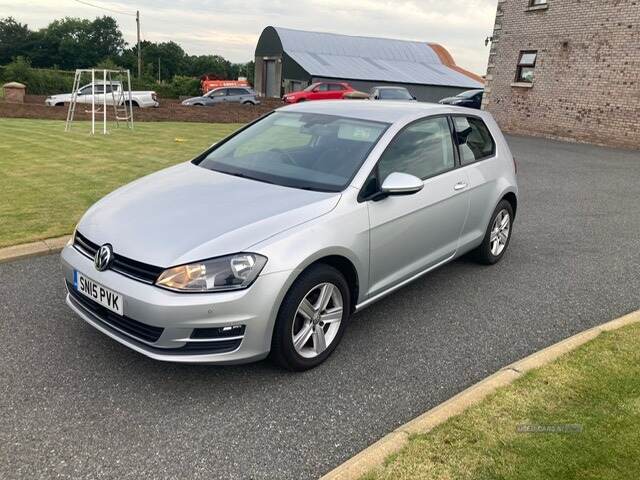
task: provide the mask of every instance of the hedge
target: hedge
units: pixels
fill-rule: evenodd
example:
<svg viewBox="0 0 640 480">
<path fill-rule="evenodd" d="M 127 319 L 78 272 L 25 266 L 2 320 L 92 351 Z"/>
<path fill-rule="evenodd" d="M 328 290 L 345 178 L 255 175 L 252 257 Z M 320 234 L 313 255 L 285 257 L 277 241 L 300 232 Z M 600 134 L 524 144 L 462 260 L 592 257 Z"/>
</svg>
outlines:
<svg viewBox="0 0 640 480">
<path fill-rule="evenodd" d="M 0 85 L 12 81 L 20 82 L 27 86 L 26 94 L 43 95 L 48 95 L 71 92 L 73 87 L 74 72 L 61 70 L 31 68 L 28 61 L 19 58 L 9 64 L 0 67 Z M 178 98 L 182 96 L 196 96 L 200 94 L 200 82 L 198 78 L 182 76 L 175 76 L 171 81 L 159 84 L 153 80 L 148 78 L 137 79 L 132 76 L 131 81 L 133 90 L 154 90 L 161 98 Z M 83 75 L 83 84 L 90 82 L 88 75 Z"/>
</svg>

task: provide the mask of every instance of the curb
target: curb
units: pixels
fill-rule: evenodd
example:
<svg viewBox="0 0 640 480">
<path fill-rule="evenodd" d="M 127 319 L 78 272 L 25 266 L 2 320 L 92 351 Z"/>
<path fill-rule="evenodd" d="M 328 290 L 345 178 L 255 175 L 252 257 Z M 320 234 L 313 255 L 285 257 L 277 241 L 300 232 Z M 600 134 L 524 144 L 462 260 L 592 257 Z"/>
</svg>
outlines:
<svg viewBox="0 0 640 480">
<path fill-rule="evenodd" d="M 71 237 L 69 234 L 65 236 L 41 240 L 40 241 L 23 244 L 2 248 L 0 248 L 0 264 L 7 262 L 25 258 L 50 254 L 59 252 L 67 243 Z"/>
<path fill-rule="evenodd" d="M 374 468 L 382 465 L 385 459 L 391 454 L 400 451 L 406 444 L 410 435 L 420 433 L 426 433 L 450 418 L 459 414 L 476 404 L 499 388 L 509 384 L 529 371 L 547 364 L 593 339 L 603 332 L 615 330 L 631 324 L 640 322 L 640 309 L 614 320 L 581 332 L 511 364 L 463 391 L 448 400 L 401 426 L 323 476 L 319 480 L 352 480 L 357 479 Z"/>
</svg>

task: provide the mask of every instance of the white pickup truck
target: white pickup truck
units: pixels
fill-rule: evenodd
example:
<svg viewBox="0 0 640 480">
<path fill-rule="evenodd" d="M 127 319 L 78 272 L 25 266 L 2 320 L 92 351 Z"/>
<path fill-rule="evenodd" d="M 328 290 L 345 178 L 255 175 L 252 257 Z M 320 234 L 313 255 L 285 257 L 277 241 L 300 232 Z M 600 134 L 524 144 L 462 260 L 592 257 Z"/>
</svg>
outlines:
<svg viewBox="0 0 640 480">
<path fill-rule="evenodd" d="M 93 95 L 95 98 L 95 104 L 99 106 L 104 104 L 106 94 L 106 105 L 112 105 L 115 103 L 121 104 L 125 98 L 128 100 L 129 93 L 125 91 L 122 95 L 122 85 L 120 81 L 105 82 L 95 82 L 95 87 L 92 94 L 92 84 L 88 84 L 81 87 L 77 93 L 77 103 L 86 104 L 91 104 Z M 147 108 L 150 107 L 158 107 L 157 94 L 153 91 L 131 91 L 131 102 L 133 107 Z M 73 93 L 53 95 L 46 98 L 45 103 L 48 106 L 62 106 L 66 103 L 71 103 Z"/>
</svg>

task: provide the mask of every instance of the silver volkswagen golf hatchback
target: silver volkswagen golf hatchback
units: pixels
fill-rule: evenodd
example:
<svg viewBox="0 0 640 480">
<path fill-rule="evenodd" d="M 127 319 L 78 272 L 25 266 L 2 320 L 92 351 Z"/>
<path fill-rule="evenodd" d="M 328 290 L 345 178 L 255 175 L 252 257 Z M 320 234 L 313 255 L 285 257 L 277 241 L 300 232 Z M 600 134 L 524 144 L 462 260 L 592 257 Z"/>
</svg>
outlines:
<svg viewBox="0 0 640 480">
<path fill-rule="evenodd" d="M 516 168 L 505 139 L 489 113 L 443 105 L 400 102 L 330 101 L 302 103 L 281 108 L 242 128 L 192 160 L 139 179 L 107 195 L 88 210 L 78 224 L 72 240 L 61 254 L 68 294 L 66 302 L 80 317 L 113 339 L 153 359 L 178 362 L 227 364 L 254 361 L 270 356 L 276 363 L 293 370 L 304 370 L 322 363 L 338 345 L 351 315 L 420 276 L 468 252 L 487 265 L 501 260 L 509 244 L 517 207 Z"/>
</svg>

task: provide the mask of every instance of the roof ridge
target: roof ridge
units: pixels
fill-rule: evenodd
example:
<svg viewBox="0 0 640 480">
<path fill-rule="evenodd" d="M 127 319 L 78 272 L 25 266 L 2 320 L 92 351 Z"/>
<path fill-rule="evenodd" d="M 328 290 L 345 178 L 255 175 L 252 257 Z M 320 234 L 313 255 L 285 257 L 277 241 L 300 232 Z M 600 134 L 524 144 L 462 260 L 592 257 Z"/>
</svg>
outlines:
<svg viewBox="0 0 640 480">
<path fill-rule="evenodd" d="M 400 42 L 404 42 L 408 43 L 417 44 L 429 46 L 430 42 L 422 40 L 411 40 L 376 36 L 358 35 L 354 35 L 324 31 L 306 30 L 286 27 L 272 26 L 275 30 L 285 30 L 303 33 L 318 34 L 330 35 L 335 36 L 342 36 L 352 38 L 356 38 L 380 40 Z"/>
</svg>

